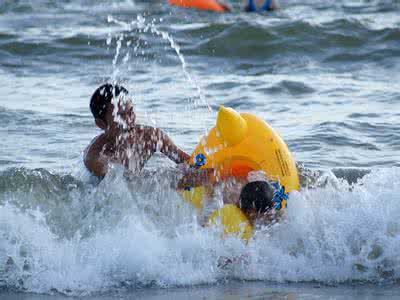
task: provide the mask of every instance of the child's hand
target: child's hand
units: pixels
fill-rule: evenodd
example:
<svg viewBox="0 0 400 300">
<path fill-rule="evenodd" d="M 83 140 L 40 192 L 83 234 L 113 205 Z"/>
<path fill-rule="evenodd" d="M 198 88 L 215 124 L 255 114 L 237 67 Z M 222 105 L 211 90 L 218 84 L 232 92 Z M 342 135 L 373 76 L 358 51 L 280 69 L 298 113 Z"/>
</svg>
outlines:
<svg viewBox="0 0 400 300">
<path fill-rule="evenodd" d="M 241 256 L 235 257 L 227 257 L 223 256 L 219 257 L 217 263 L 217 267 L 222 269 L 226 269 L 228 266 L 233 265 L 241 264 L 242 265 L 249 265 L 249 259 L 248 255 L 242 254 Z"/>
<path fill-rule="evenodd" d="M 205 169 L 200 169 L 192 167 L 190 167 L 184 171 L 184 173 L 183 177 L 179 180 L 178 185 L 178 189 L 184 189 L 190 187 L 196 187 L 204 185 L 207 185 L 211 183 L 211 179 L 213 175 L 214 171 L 215 170 L 211 168 Z"/>
<path fill-rule="evenodd" d="M 179 189 L 183 189 L 193 187 L 193 173 L 189 171 L 190 169 L 190 167 L 183 172 L 185 173 L 183 176 L 179 181 L 177 187 Z"/>
<path fill-rule="evenodd" d="M 189 170 L 192 167 L 186 162 L 178 164 L 177 163 L 176 167 L 179 172 L 183 174 L 186 174 Z"/>
</svg>

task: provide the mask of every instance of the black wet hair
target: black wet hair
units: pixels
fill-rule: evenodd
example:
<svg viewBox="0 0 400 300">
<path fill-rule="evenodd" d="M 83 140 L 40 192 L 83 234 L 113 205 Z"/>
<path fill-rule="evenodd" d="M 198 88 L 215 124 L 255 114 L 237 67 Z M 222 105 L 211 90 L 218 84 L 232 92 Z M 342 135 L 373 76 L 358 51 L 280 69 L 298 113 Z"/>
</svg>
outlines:
<svg viewBox="0 0 400 300">
<path fill-rule="evenodd" d="M 105 115 L 106 117 L 107 104 L 111 103 L 111 102 L 114 97 L 118 97 L 121 93 L 128 94 L 128 91 L 122 86 L 117 85 L 113 85 L 109 83 L 106 83 L 97 88 L 91 98 L 90 103 L 90 107 L 93 117 L 100 119 L 106 122 Z"/>
<path fill-rule="evenodd" d="M 274 189 L 272 185 L 266 181 L 255 181 L 249 183 L 244 186 L 241 192 L 240 197 L 240 208 L 245 212 L 250 212 L 255 210 L 257 213 L 262 214 L 266 212 L 274 206 L 273 198 L 274 196 Z"/>
</svg>

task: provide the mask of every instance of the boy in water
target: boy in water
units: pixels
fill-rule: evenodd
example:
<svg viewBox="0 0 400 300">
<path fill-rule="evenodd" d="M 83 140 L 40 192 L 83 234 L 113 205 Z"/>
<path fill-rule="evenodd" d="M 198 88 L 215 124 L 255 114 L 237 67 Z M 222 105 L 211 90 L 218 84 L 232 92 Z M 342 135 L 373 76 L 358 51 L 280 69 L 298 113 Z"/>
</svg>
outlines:
<svg viewBox="0 0 400 300">
<path fill-rule="evenodd" d="M 270 225 L 277 221 L 281 214 L 279 211 L 281 208 L 280 204 L 281 199 L 278 199 L 279 195 L 271 184 L 267 181 L 253 181 L 246 184 L 241 191 L 239 198 L 239 206 L 241 209 L 247 216 L 249 220 L 255 227 L 259 226 Z"/>
<path fill-rule="evenodd" d="M 95 91 L 90 102 L 90 108 L 94 118 L 96 126 L 105 131 L 95 138 L 85 150 L 84 159 L 85 166 L 91 173 L 100 178 L 106 175 L 111 163 L 120 163 L 128 170 L 134 173 L 140 171 L 148 160 L 155 152 L 159 151 L 177 163 L 189 162 L 190 156 L 175 145 L 169 137 L 160 129 L 136 124 L 136 118 L 131 101 L 128 97 L 128 92 L 123 86 L 104 84 Z M 247 178 L 242 180 L 237 178 L 228 179 L 221 184 L 224 204 L 234 204 L 240 207 L 248 216 L 250 221 L 255 225 L 261 220 L 272 221 L 276 206 L 274 189 L 265 177 L 261 178 L 250 174 Z M 212 169 L 200 169 L 186 168 L 185 175 L 178 184 L 178 188 L 192 187 L 210 184 L 213 171 Z"/>
<path fill-rule="evenodd" d="M 161 129 L 136 124 L 136 116 L 134 111 L 132 102 L 128 96 L 128 91 L 123 87 L 118 85 L 104 84 L 95 91 L 90 102 L 90 108 L 95 121 L 96 126 L 105 132 L 94 138 L 86 149 L 84 156 L 84 163 L 86 167 L 91 173 L 100 178 L 104 177 L 109 169 L 111 163 L 117 163 L 122 165 L 128 170 L 134 173 L 140 171 L 153 154 L 158 151 L 164 154 L 173 161 L 177 163 L 182 163 L 189 160 L 190 156 L 174 144 L 172 140 Z"/>
<path fill-rule="evenodd" d="M 209 186 L 211 190 L 218 192 L 210 198 L 216 196 L 223 199 L 223 204 L 232 204 L 238 206 L 246 215 L 253 226 L 258 227 L 272 224 L 280 218 L 281 214 L 280 209 L 284 207 L 283 200 L 286 200 L 286 196 L 280 193 L 280 187 L 278 183 L 271 184 L 263 172 L 250 172 L 246 178 L 228 178 L 217 184 L 211 184 L 213 169 L 197 169 L 199 170 L 189 172 L 184 175 L 178 184 L 179 190 L 189 186 L 193 187 L 200 186 Z"/>
</svg>

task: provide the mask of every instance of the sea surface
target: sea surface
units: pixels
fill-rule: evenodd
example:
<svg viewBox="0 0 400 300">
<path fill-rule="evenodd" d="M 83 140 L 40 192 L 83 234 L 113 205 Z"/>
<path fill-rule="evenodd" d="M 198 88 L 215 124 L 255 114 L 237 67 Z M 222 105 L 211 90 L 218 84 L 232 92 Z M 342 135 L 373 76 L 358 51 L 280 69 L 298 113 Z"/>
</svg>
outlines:
<svg viewBox="0 0 400 300">
<path fill-rule="evenodd" d="M 231 1 L 236 12 L 222 14 L 169 7 L 166 0 L 0 0 L 0 299 L 124 298 L 229 299 L 384 299 L 400 297 L 400 57 L 400 1 L 396 0 L 305 0 L 281 1 L 282 10 L 266 14 L 248 14 L 240 11 L 241 1 Z M 132 94 L 140 123 L 161 127 L 187 152 L 191 152 L 203 134 L 215 124 L 216 113 L 220 104 L 256 114 L 271 124 L 284 138 L 296 159 L 302 166 L 303 190 L 291 195 L 286 217 L 281 223 L 260 234 L 247 246 L 235 238 L 221 240 L 217 231 L 199 226 L 195 211 L 170 187 L 170 174 L 176 166 L 160 155 L 151 160 L 140 178 L 126 179 L 117 165 L 99 185 L 85 169 L 82 160 L 83 150 L 98 133 L 89 109 L 89 99 L 96 88 L 106 81 L 122 83 Z M 219 257 L 247 257 L 246 262 L 218 268 Z"/>
</svg>

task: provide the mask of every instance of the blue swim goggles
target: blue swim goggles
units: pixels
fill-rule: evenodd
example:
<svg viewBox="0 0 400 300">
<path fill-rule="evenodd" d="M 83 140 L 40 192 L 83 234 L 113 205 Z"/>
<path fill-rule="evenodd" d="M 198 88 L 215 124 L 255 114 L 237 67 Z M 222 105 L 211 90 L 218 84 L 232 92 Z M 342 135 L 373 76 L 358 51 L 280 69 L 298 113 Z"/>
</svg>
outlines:
<svg viewBox="0 0 400 300">
<path fill-rule="evenodd" d="M 272 0 L 266 0 L 263 6 L 259 9 L 257 9 L 257 7 L 254 1 L 255 0 L 248 0 L 248 4 L 246 8 L 246 11 L 249 12 L 257 12 L 272 11 Z"/>
</svg>

